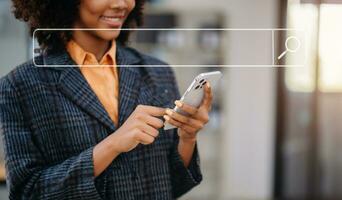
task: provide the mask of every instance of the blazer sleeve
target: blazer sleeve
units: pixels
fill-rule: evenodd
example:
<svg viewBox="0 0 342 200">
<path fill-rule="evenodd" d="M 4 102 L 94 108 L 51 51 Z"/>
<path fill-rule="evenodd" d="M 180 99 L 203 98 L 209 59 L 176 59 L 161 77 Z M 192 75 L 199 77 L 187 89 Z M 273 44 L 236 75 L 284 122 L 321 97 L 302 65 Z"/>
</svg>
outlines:
<svg viewBox="0 0 342 200">
<path fill-rule="evenodd" d="M 7 182 L 8 186 L 10 199 L 101 199 L 101 198 L 95 187 L 93 159 L 92 157 L 93 147 L 90 147 L 78 155 L 70 158 L 58 164 L 47 166 L 43 159 L 42 154 L 38 146 L 36 145 L 29 127 L 24 119 L 22 105 L 20 102 L 20 96 L 11 82 L 4 77 L 0 81 L 0 129 L 2 133 L 2 137 L 4 146 Z"/>
<path fill-rule="evenodd" d="M 172 148 L 170 156 L 171 170 L 171 180 L 173 192 L 173 198 L 177 198 L 181 196 L 199 184 L 202 180 L 202 174 L 200 168 L 200 160 L 197 147 L 197 143 L 191 160 L 188 167 L 186 167 L 178 151 L 178 146 L 179 138 L 177 133 L 177 129 L 173 129 L 174 143 Z"/>
<path fill-rule="evenodd" d="M 178 147 L 179 139 L 178 132 L 177 134 L 178 129 L 169 130 L 172 136 L 172 144 L 170 156 L 171 179 L 173 194 L 173 198 L 177 198 L 181 196 L 199 184 L 202 180 L 202 174 L 200 168 L 200 160 L 197 145 L 197 143 L 191 160 L 188 167 L 186 167 L 178 151 Z M 173 83 L 174 99 L 179 99 L 180 97 L 179 91 L 176 80 L 174 74 L 172 70 L 170 70 L 170 76 Z"/>
</svg>

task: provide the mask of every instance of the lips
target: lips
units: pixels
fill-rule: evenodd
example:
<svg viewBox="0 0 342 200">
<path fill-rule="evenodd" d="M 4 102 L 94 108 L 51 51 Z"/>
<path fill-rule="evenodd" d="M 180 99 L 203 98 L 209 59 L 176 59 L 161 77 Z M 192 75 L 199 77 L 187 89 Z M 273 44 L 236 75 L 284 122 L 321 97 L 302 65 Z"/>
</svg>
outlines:
<svg viewBox="0 0 342 200">
<path fill-rule="evenodd" d="M 124 18 L 124 16 L 123 15 L 117 16 L 104 16 L 104 15 L 100 17 L 100 20 L 106 24 L 110 27 L 113 28 L 118 28 L 122 25 Z"/>
</svg>

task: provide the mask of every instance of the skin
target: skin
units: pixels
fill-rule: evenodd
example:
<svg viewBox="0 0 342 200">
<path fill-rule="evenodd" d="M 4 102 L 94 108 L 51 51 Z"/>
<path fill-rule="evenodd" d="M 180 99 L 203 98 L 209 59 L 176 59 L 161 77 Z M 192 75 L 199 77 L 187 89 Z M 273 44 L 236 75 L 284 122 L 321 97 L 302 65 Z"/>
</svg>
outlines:
<svg viewBox="0 0 342 200">
<path fill-rule="evenodd" d="M 199 107 L 197 108 L 184 103 L 179 100 L 175 101 L 176 106 L 188 115 L 183 115 L 176 112 L 171 109 L 166 109 L 166 115 L 163 116 L 166 121 L 175 126 L 178 127 L 178 134 L 180 138 L 178 146 L 178 150 L 183 161 L 186 167 L 188 166 L 191 160 L 194 150 L 197 138 L 197 134 L 209 121 L 209 113 L 211 109 L 212 100 L 213 96 L 211 88 L 209 83 L 206 83 L 204 90 L 204 97 Z"/>
<path fill-rule="evenodd" d="M 178 127 L 178 134 L 180 138 L 178 146 L 178 150 L 185 166 L 189 165 L 193 154 L 196 142 L 197 134 L 209 120 L 208 114 L 210 110 L 212 98 L 212 92 L 208 83 L 205 88 L 205 93 L 204 98 L 198 109 L 178 101 L 175 102 L 176 106 L 188 114 L 187 116 L 176 113 L 169 109 L 162 108 L 144 105 L 138 105 L 122 126 L 114 133 L 110 135 L 95 146 L 93 151 L 94 173 L 95 177 L 99 176 L 110 164 L 116 157 L 122 153 L 128 152 L 135 148 L 138 144 L 148 145 L 154 142 L 159 133 L 158 129 L 163 128 L 163 121 L 158 118 L 162 116 L 170 123 Z M 135 0 L 81 0 L 79 17 L 74 24 L 74 28 L 114 28 L 104 21 L 102 16 L 109 16 L 122 15 L 121 24 L 118 28 L 122 27 L 124 21 L 135 6 Z M 85 31 L 79 30 L 73 32 L 73 39 L 86 51 L 93 53 L 99 61 L 110 47 L 111 41 L 118 37 L 120 30 L 102 31 L 95 30 L 93 31 Z"/>
<path fill-rule="evenodd" d="M 73 39 L 85 50 L 94 54 L 99 61 L 110 47 L 110 43 L 107 41 L 111 41 L 119 36 L 120 30 L 118 29 L 122 28 L 124 22 L 128 16 L 135 6 L 135 0 L 81 0 L 79 11 L 79 18 L 74 22 L 74 28 L 104 29 L 116 29 L 114 30 L 96 30 L 86 31 L 78 30 L 73 32 Z M 104 16 L 120 16 L 120 27 L 114 27 L 110 25 L 102 18 Z"/>
</svg>

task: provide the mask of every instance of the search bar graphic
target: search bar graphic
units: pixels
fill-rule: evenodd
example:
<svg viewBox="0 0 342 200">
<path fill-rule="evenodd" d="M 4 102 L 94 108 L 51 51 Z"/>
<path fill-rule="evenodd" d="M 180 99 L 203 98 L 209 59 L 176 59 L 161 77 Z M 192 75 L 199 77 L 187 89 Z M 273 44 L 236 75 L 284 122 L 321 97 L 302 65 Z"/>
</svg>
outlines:
<svg viewBox="0 0 342 200">
<path fill-rule="evenodd" d="M 287 54 L 285 53 L 293 53 L 297 52 L 301 45 L 301 44 L 300 40 L 296 37 L 295 36 L 291 36 L 287 38 L 285 42 L 285 46 L 286 50 L 278 57 L 278 61 L 279 60 Z M 293 49 L 289 47 L 289 42 L 290 44 L 291 40 L 294 40 L 296 45 L 297 46 Z"/>
<path fill-rule="evenodd" d="M 36 40 L 36 35 L 40 32 L 45 32 L 50 33 L 70 31 L 90 31 L 88 32 L 111 31 L 132 32 L 128 46 L 137 50 L 141 53 L 151 56 L 168 63 L 168 65 L 143 65 L 135 64 L 134 67 L 162 67 L 166 66 L 181 67 L 304 67 L 306 57 L 305 42 L 305 34 L 304 30 L 279 28 L 273 29 L 245 29 L 223 28 L 135 28 L 109 29 L 78 29 L 56 28 L 54 29 L 37 29 L 33 32 L 32 51 L 33 62 L 38 67 L 71 67 L 65 63 L 57 63 L 53 65 L 48 65 L 36 62 L 36 57 L 43 53 Z M 130 65 L 119 65 L 122 67 L 130 67 Z M 93 67 L 86 65 L 80 67 Z"/>
</svg>

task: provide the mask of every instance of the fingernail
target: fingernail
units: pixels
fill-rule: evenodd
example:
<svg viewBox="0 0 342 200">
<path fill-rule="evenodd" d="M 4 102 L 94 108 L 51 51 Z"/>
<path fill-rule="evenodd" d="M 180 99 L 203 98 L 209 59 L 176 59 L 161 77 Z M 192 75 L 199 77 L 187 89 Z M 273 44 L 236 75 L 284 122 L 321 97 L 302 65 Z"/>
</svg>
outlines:
<svg viewBox="0 0 342 200">
<path fill-rule="evenodd" d="M 166 112 L 168 115 L 172 116 L 173 112 L 169 109 L 167 109 Z"/>
<path fill-rule="evenodd" d="M 211 87 L 209 82 L 207 82 L 207 88 L 210 88 Z"/>
<path fill-rule="evenodd" d="M 181 108 L 183 105 L 184 104 L 180 101 L 176 100 L 175 103 L 177 106 Z"/>
<path fill-rule="evenodd" d="M 170 121 L 170 117 L 166 115 L 162 116 L 164 117 L 164 119 L 168 121 L 169 119 Z"/>
</svg>

